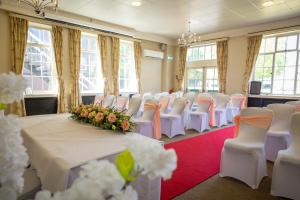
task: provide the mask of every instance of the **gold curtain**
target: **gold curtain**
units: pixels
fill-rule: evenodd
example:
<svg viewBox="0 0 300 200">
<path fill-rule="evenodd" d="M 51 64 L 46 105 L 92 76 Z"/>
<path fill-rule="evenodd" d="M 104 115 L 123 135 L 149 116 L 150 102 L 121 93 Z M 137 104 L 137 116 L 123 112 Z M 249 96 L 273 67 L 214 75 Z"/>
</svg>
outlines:
<svg viewBox="0 0 300 200">
<path fill-rule="evenodd" d="M 262 35 L 255 35 L 257 36 L 252 36 L 248 37 L 248 44 L 246 62 L 246 67 L 244 72 L 243 79 L 242 90 L 243 94 L 247 95 L 248 93 L 248 84 L 252 71 L 254 65 L 256 61 L 259 51 L 261 43 L 262 37 Z"/>
<path fill-rule="evenodd" d="M 178 72 L 179 72 L 177 77 L 178 87 L 177 85 L 177 90 L 181 90 L 182 85 L 184 78 L 186 66 L 187 51 L 187 47 L 182 47 L 184 46 L 180 47 L 179 48 L 179 64 L 178 69 L 179 67 Z"/>
<path fill-rule="evenodd" d="M 218 41 L 217 44 L 217 58 L 218 72 L 219 88 L 219 92 L 224 93 L 226 92 L 226 83 L 227 71 L 228 53 L 228 41 L 226 40 L 222 41 Z"/>
<path fill-rule="evenodd" d="M 62 34 L 63 28 L 59 26 L 52 26 L 52 34 L 53 46 L 55 58 L 56 65 L 57 77 L 59 85 L 58 99 L 57 112 L 60 113 L 64 113 L 65 111 L 65 102 L 64 91 L 65 93 L 64 81 L 62 75 L 62 67 L 63 69 L 62 62 L 63 54 L 62 50 L 63 42 L 63 36 Z"/>
<path fill-rule="evenodd" d="M 138 92 L 141 93 L 141 64 L 142 53 L 141 42 L 139 42 L 135 41 L 134 44 L 134 52 L 135 64 L 136 76 L 138 83 Z"/>
<path fill-rule="evenodd" d="M 113 86 L 113 94 L 117 96 L 119 93 L 119 69 L 120 45 L 120 39 L 115 37 L 112 37 L 112 76 L 113 82 L 112 80 Z"/>
<path fill-rule="evenodd" d="M 10 30 L 11 38 L 12 64 L 12 68 L 11 70 L 18 75 L 22 74 L 22 71 L 25 54 L 27 40 L 28 30 L 28 20 L 10 16 Z M 16 102 L 10 105 L 10 112 L 16 114 L 20 116 L 26 116 L 26 112 L 25 107 L 24 100 L 19 101 L 21 102 Z"/>
<path fill-rule="evenodd" d="M 109 88 L 108 73 L 107 56 L 107 37 L 103 35 L 99 34 L 98 37 L 98 42 L 100 51 L 101 65 L 102 71 L 102 75 L 104 82 L 104 96 L 107 96 L 109 92 Z"/>
<path fill-rule="evenodd" d="M 80 66 L 81 44 L 81 30 L 69 29 L 69 50 L 71 78 L 71 106 L 77 106 L 81 103 L 81 99 L 79 85 Z"/>
</svg>

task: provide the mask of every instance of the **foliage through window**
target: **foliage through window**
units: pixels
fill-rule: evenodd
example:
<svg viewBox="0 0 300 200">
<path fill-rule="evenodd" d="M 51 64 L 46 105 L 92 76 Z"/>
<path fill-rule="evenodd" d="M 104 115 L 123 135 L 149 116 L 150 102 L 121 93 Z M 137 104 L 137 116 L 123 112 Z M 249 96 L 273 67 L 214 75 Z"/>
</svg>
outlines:
<svg viewBox="0 0 300 200">
<path fill-rule="evenodd" d="M 58 90 L 56 69 L 55 65 L 53 49 L 52 45 L 51 32 L 50 27 L 49 29 L 30 26 L 28 32 L 27 44 L 26 49 L 23 69 L 22 74 L 27 79 L 29 86 L 25 91 L 26 95 L 47 94 L 57 94 Z"/>
<path fill-rule="evenodd" d="M 188 91 L 207 92 L 216 92 L 219 90 L 218 79 L 218 72 L 217 67 L 202 67 L 200 68 L 191 68 L 187 69 L 187 89 Z"/>
<path fill-rule="evenodd" d="M 79 81 L 80 85 L 80 89 L 81 93 L 86 94 L 92 94 L 103 93 L 104 88 L 102 75 L 101 66 L 100 54 L 98 44 L 98 40 L 96 35 L 87 34 L 83 33 L 81 37 L 81 52 L 80 77 Z"/>
<path fill-rule="evenodd" d="M 267 36 L 262 39 L 260 50 L 255 66 L 255 68 L 253 76 L 253 80 L 262 82 L 262 87 L 261 92 L 265 94 L 284 95 L 291 95 L 300 94 L 300 81 L 299 72 L 300 66 L 299 62 L 300 58 L 300 48 L 299 39 L 300 35 L 297 33 L 290 33 L 288 34 L 272 36 Z"/>
<path fill-rule="evenodd" d="M 216 45 L 214 44 L 208 44 L 210 45 L 205 45 L 201 46 L 193 47 L 188 48 L 187 57 L 187 61 L 190 62 L 194 61 L 209 60 L 215 60 L 216 58 Z"/>
<path fill-rule="evenodd" d="M 121 93 L 136 92 L 137 92 L 137 82 L 135 69 L 134 52 L 133 43 L 134 42 L 121 40 L 120 43 L 120 51 L 119 80 L 119 89 Z"/>
</svg>

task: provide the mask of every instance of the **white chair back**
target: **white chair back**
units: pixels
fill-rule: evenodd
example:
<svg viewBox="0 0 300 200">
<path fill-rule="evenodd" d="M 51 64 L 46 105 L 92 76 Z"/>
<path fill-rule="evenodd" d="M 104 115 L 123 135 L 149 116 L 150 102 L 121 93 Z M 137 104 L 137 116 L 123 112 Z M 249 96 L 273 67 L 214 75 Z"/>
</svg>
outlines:
<svg viewBox="0 0 300 200">
<path fill-rule="evenodd" d="M 290 131 L 292 138 L 290 148 L 295 149 L 297 149 L 297 151 L 294 151 L 299 153 L 298 155 L 300 155 L 300 124 L 300 113 L 294 113 L 291 120 L 291 127 Z"/>
<path fill-rule="evenodd" d="M 171 109 L 170 114 L 179 115 L 181 115 L 183 112 L 186 106 L 186 99 L 184 98 L 176 98 L 173 104 L 172 111 Z"/>
<path fill-rule="evenodd" d="M 268 128 L 260 128 L 241 122 L 240 125 L 240 129 L 238 137 L 239 138 L 243 139 L 244 141 L 259 142 L 257 143 L 265 142 L 266 135 L 271 124 L 271 122 Z M 241 117 L 248 116 L 259 116 L 271 114 L 271 116 L 273 112 L 271 110 L 264 108 L 260 108 L 250 107 L 242 110 L 240 115 Z"/>
<path fill-rule="evenodd" d="M 243 99 L 244 95 L 242 94 L 232 94 L 230 98 L 230 105 L 233 107 L 239 107 L 240 109 L 242 102 L 243 104 Z M 241 98 L 238 98 L 239 97 Z"/>
<path fill-rule="evenodd" d="M 215 104 L 217 109 L 225 109 L 227 106 L 230 100 L 230 97 L 228 95 L 220 94 L 219 95 L 215 95 Z"/>
<path fill-rule="evenodd" d="M 113 95 L 109 95 L 105 97 L 104 98 L 102 105 L 104 107 L 111 107 L 113 105 L 115 98 L 115 96 Z"/>
<path fill-rule="evenodd" d="M 127 107 L 128 101 L 128 97 L 124 96 L 118 96 L 117 98 L 116 96 L 116 100 L 115 107 L 119 110 L 125 110 Z"/>
<path fill-rule="evenodd" d="M 142 95 L 138 93 L 131 96 L 133 97 L 130 98 L 139 97 L 137 98 L 142 98 Z"/>
<path fill-rule="evenodd" d="M 155 113 L 155 110 L 154 109 L 146 110 L 144 109 L 143 115 L 142 115 L 141 119 L 144 120 L 148 120 L 152 121 Z M 158 104 L 158 103 L 157 101 L 152 99 L 149 99 L 144 102 L 146 103 L 153 103 Z"/>
<path fill-rule="evenodd" d="M 197 111 L 199 112 L 203 112 L 207 113 L 209 112 L 210 104 L 209 100 L 212 98 L 208 96 L 204 96 L 202 97 L 201 95 L 201 99 L 204 99 L 208 101 L 206 102 L 197 102 L 198 104 Z M 199 95 L 198 97 L 200 97 Z"/>
<path fill-rule="evenodd" d="M 149 99 L 153 98 L 153 95 L 150 93 L 144 93 L 143 95 L 143 99 Z"/>
<path fill-rule="evenodd" d="M 196 93 L 194 92 L 188 92 L 182 96 L 187 99 L 191 102 L 193 103 L 195 101 L 196 97 Z"/>
<path fill-rule="evenodd" d="M 276 131 L 289 131 L 290 129 L 291 118 L 293 113 L 295 112 L 295 107 L 291 105 L 285 104 L 270 104 L 266 107 L 271 110 L 272 110 L 274 114 L 272 124 L 270 128 L 271 130 Z"/>
<path fill-rule="evenodd" d="M 128 110 L 127 110 L 126 114 L 130 116 L 132 116 L 136 114 L 138 113 L 136 112 L 138 112 L 142 102 L 142 99 L 139 97 L 132 97 L 129 102 Z"/>
<path fill-rule="evenodd" d="M 97 104 L 101 105 L 103 102 L 104 98 L 101 94 L 101 97 L 100 95 L 96 95 L 94 101 L 94 105 L 98 105 Z"/>
<path fill-rule="evenodd" d="M 294 112 L 300 112 L 300 101 L 289 101 L 285 103 L 291 105 L 295 106 L 296 111 Z"/>
</svg>

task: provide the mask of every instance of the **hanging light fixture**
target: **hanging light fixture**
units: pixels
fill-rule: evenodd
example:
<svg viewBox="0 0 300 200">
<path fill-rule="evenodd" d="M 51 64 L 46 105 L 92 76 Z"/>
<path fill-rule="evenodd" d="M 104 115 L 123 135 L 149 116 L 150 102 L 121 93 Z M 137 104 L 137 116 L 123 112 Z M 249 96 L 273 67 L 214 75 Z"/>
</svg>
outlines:
<svg viewBox="0 0 300 200">
<path fill-rule="evenodd" d="M 197 33 L 192 33 L 191 30 L 191 22 L 189 19 L 188 24 L 188 33 L 182 33 L 181 37 L 179 38 L 178 39 L 178 45 L 185 46 L 189 46 L 194 43 L 199 42 L 201 41 L 201 37 L 196 34 Z"/>
<path fill-rule="evenodd" d="M 56 11 L 58 7 L 58 0 L 18 0 L 19 4 L 22 3 L 23 3 L 29 6 L 33 7 L 34 10 L 36 14 L 41 16 L 44 17 L 45 17 L 45 9 L 48 8 L 52 9 Z"/>
</svg>

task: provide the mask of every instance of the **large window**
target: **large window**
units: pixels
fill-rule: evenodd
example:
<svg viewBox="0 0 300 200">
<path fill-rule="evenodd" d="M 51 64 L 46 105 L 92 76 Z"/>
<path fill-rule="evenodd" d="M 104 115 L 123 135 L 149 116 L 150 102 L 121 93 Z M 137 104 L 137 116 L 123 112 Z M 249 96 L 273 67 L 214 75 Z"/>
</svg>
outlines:
<svg viewBox="0 0 300 200">
<path fill-rule="evenodd" d="M 207 92 L 216 92 L 219 90 L 218 79 L 218 71 L 216 67 L 202 67 L 200 68 L 189 68 L 187 71 L 187 89 L 188 91 Z"/>
<path fill-rule="evenodd" d="M 206 45 L 194 47 L 189 48 L 187 54 L 187 61 L 189 62 L 205 60 L 215 60 L 216 58 L 216 45 L 214 44 L 210 44 Z"/>
<path fill-rule="evenodd" d="M 120 43 L 120 56 L 119 77 L 119 89 L 121 93 L 126 93 L 137 92 L 137 82 L 135 68 L 134 53 L 133 42 L 121 40 Z"/>
<path fill-rule="evenodd" d="M 81 93 L 86 94 L 92 94 L 103 93 L 103 81 L 101 67 L 100 55 L 99 50 L 97 37 L 98 36 L 89 34 L 83 33 L 82 32 L 81 41 L 81 56 L 80 73 L 80 77 L 79 81 L 80 85 L 80 89 Z"/>
<path fill-rule="evenodd" d="M 26 95 L 56 94 L 58 90 L 57 83 L 57 79 L 56 70 L 52 45 L 51 34 L 51 29 L 36 27 L 29 27 L 28 34 L 26 50 L 25 55 L 24 65 L 22 75 L 27 79 L 29 86 L 26 90 Z"/>
<path fill-rule="evenodd" d="M 260 81 L 262 82 L 262 87 L 261 92 L 265 94 L 284 95 L 293 95 L 300 94 L 300 78 L 298 74 L 300 73 L 299 63 L 300 57 L 300 53 L 299 33 L 289 33 L 273 36 L 267 36 L 262 39 L 260 50 L 255 66 L 255 68 L 253 76 L 253 80 Z"/>
</svg>

